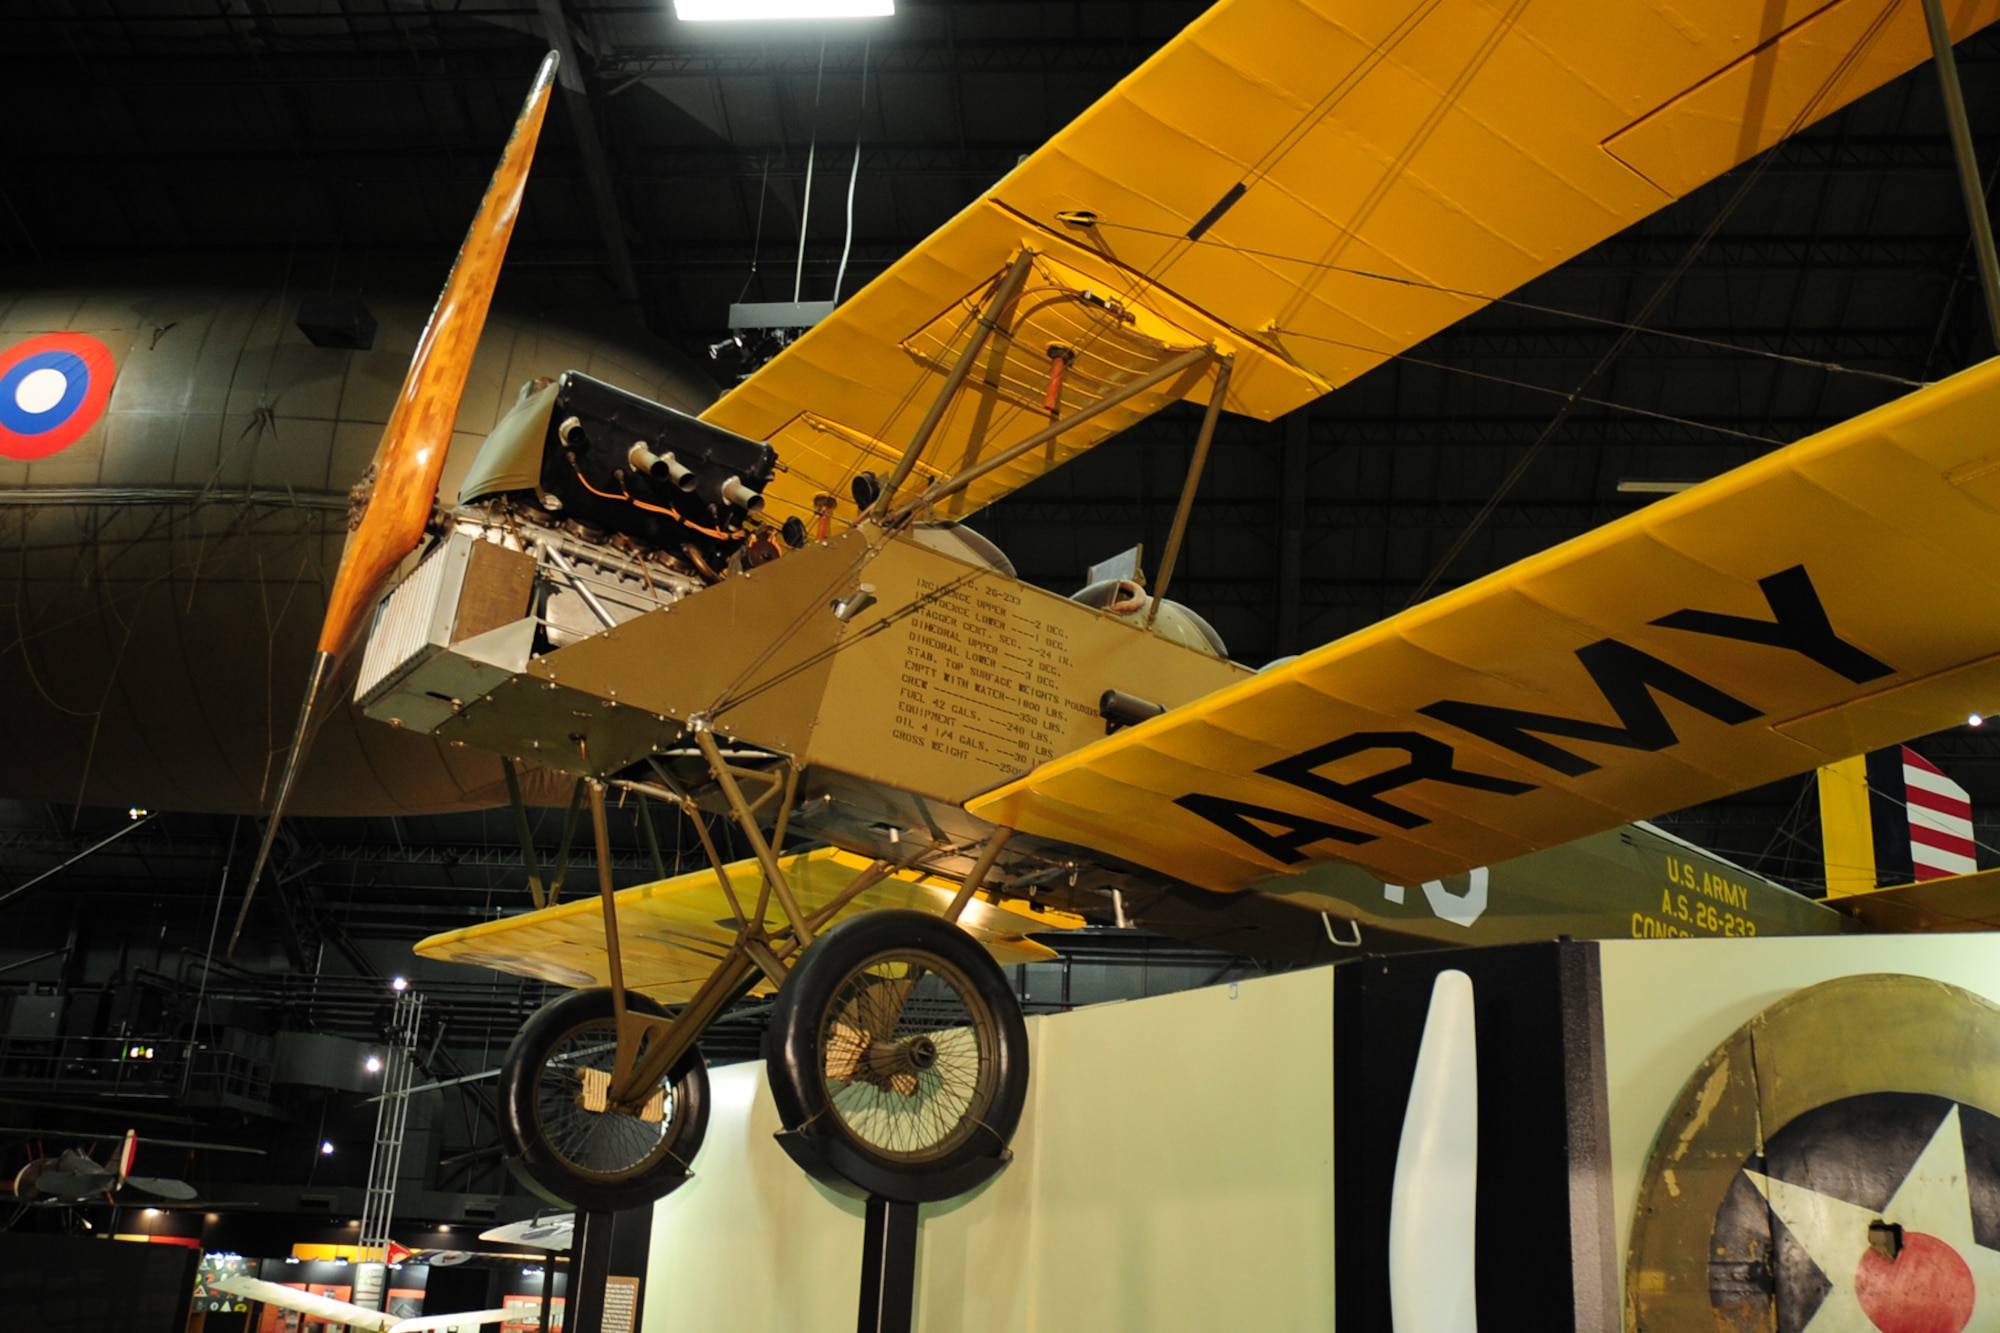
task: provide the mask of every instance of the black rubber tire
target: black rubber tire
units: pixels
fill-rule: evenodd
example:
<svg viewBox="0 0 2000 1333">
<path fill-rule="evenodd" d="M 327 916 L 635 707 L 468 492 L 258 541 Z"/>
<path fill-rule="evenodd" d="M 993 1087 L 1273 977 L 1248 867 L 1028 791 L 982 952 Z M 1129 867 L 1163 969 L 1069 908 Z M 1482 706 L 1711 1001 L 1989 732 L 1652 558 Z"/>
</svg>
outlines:
<svg viewBox="0 0 2000 1333">
<path fill-rule="evenodd" d="M 947 1198 L 980 1184 L 1009 1160 L 1007 1148 L 1025 1106 L 1029 1077 L 1028 1037 L 1019 1006 L 1002 970 L 975 940 L 951 923 L 919 911 L 879 910 L 855 916 L 825 932 L 805 950 L 776 998 L 764 1041 L 769 1080 L 789 1151 L 808 1170 L 833 1184 L 823 1166 L 863 1193 L 915 1203 Z M 868 1075 L 853 1040 L 856 1021 L 892 1023 L 886 1038 L 870 1033 L 870 1051 L 924 1050 L 922 1068 L 883 1065 Z M 874 989 L 905 980 L 911 984 L 896 995 Z M 832 1072 L 844 1060 L 851 1077 Z"/>
<path fill-rule="evenodd" d="M 641 1206 L 663 1197 L 684 1182 L 705 1135 L 710 1104 L 707 1071 L 698 1050 L 691 1050 L 662 1082 L 668 1087 L 665 1118 L 656 1126 L 622 1112 L 580 1113 L 592 1118 L 565 1129 L 546 1123 L 552 1109 L 574 1102 L 579 1081 L 567 1071 L 583 1064 L 608 1071 L 612 1058 L 607 1043 L 614 1037 L 612 991 L 598 988 L 573 991 L 543 1006 L 525 1024 L 509 1048 L 500 1075 L 500 1115 L 504 1141 L 537 1191 L 563 1204 L 592 1211 L 612 1211 Z M 646 997 L 628 991 L 625 1003 L 631 1011 L 659 1015 L 665 1011 Z M 581 1046 L 583 1057 L 563 1054 L 565 1045 Z"/>
</svg>

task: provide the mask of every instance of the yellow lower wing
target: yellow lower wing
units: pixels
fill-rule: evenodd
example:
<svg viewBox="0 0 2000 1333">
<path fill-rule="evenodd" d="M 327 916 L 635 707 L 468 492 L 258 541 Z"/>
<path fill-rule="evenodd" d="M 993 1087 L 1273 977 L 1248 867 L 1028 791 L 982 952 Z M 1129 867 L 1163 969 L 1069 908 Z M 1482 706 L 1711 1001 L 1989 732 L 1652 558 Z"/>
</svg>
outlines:
<svg viewBox="0 0 2000 1333">
<path fill-rule="evenodd" d="M 704 870 L 617 892 L 623 969 L 626 985 L 666 1004 L 686 1000 L 707 977 L 735 938 L 734 916 L 713 872 Z M 467 964 L 573 987 L 606 986 L 608 970 L 601 900 L 593 894 L 565 904 L 429 937 L 414 947 L 421 957 Z M 1078 918 L 1057 912 L 1035 913 L 973 900 L 958 922 L 1004 966 L 1056 958 L 1055 952 L 1027 938 L 1030 933 L 1074 928 L 1084 923 Z M 811 912 L 838 895 L 870 861 L 835 849 L 818 849 L 780 862 L 804 911 Z M 941 915 L 959 886 L 913 871 L 883 880 L 842 909 L 837 919 L 884 907 L 911 908 Z M 746 909 L 753 906 L 762 874 L 755 861 L 740 861 L 726 867 Z"/>
<path fill-rule="evenodd" d="M 2000 868 L 1912 884 L 1864 891 L 1829 901 L 1828 905 L 1884 933 L 1919 933 L 1961 931 L 1988 931 L 2000 929 Z"/>
<path fill-rule="evenodd" d="M 2000 360 L 1989 361 L 1256 676 L 1070 754 L 967 804 L 975 815 L 1012 828 L 1108 852 L 1211 889 L 1242 889 L 1318 861 L 1350 860 L 1392 883 L 1417 884 L 1739 791 L 2000 709 Z"/>
</svg>

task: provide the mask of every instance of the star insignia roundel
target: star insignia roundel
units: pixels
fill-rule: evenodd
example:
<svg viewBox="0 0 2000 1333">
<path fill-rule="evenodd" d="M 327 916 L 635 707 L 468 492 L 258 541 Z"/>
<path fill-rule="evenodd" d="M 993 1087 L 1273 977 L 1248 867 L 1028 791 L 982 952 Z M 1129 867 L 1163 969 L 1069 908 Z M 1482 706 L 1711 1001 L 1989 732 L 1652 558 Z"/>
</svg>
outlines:
<svg viewBox="0 0 2000 1333">
<path fill-rule="evenodd" d="M 1873 975 L 1838 979 L 1799 992 L 1765 1011 L 1726 1041 L 1690 1079 L 1655 1145 L 1635 1213 L 1627 1269 L 1626 1328 L 1633 1333 L 1951 1333 L 2000 1329 L 2000 1007 L 1956 987 L 1913 976 Z"/>
</svg>

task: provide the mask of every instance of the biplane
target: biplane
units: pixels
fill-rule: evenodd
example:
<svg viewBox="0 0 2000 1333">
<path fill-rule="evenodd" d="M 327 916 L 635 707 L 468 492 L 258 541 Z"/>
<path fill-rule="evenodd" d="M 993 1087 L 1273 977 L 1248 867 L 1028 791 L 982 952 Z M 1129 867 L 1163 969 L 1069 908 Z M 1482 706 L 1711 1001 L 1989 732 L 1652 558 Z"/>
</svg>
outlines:
<svg viewBox="0 0 2000 1333">
<path fill-rule="evenodd" d="M 1147 894 L 1230 909 L 1289 901 L 1308 930 L 1388 920 L 1420 895 L 1448 926 L 1505 866 L 1591 839 L 1681 856 L 1637 821 L 1905 740 L 1992 706 L 2000 671 L 2000 362 L 1987 362 L 1297 658 L 1252 672 L 1167 593 L 1220 412 L 1272 419 L 1322 396 L 1933 54 L 1919 0 L 1490 4 L 1464 0 L 1222 0 L 1043 148 L 697 418 L 576 374 L 526 385 L 449 506 L 435 495 L 444 441 L 525 182 L 554 70 L 545 62 L 424 337 L 355 509 L 278 803 L 341 657 L 362 638 L 357 695 L 371 717 L 572 777 L 597 838 L 598 896 L 550 903 L 525 838 L 536 911 L 425 941 L 420 952 L 574 986 L 523 1027 L 501 1075 L 508 1146 L 545 1194 L 589 1209 L 634 1206 L 684 1179 L 708 1114 L 697 1037 L 745 994 L 773 996 L 765 1052 L 788 1151 L 842 1187 L 917 1202 L 957 1194 L 1000 1168 L 1026 1096 L 1025 1026 L 998 962 L 1044 956 L 1045 904 L 1102 917 Z M 1174 401 L 1205 409 L 1179 512 L 1150 584 L 1114 579 L 1070 598 L 1025 584 L 965 517 Z M 653 801 L 730 821 L 753 857 L 730 864 L 697 818 L 709 868 L 618 892 L 605 853 L 610 799 Z M 1735 933 L 1751 891 L 1710 866 L 1661 933 Z M 1959 38 L 1994 19 L 2000 0 L 1963 0 L 1948 17 Z"/>
<path fill-rule="evenodd" d="M 25 1203 L 75 1204 L 108 1200 L 128 1187 L 155 1198 L 183 1202 L 198 1198 L 196 1187 L 179 1179 L 131 1174 L 140 1141 L 136 1131 L 128 1131 L 120 1142 L 114 1159 L 101 1163 L 83 1149 L 70 1148 L 55 1157 L 33 1157 L 11 1178 L 11 1196 Z"/>
</svg>

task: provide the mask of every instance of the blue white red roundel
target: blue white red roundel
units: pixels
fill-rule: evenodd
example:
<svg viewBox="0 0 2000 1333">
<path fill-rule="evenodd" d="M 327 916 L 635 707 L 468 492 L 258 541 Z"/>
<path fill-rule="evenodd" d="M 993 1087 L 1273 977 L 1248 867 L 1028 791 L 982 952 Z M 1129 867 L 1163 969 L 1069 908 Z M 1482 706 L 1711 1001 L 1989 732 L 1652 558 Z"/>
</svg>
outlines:
<svg viewBox="0 0 2000 1333">
<path fill-rule="evenodd" d="M 0 353 L 0 456 L 23 461 L 47 457 L 74 443 L 100 419 L 109 399 L 116 371 L 111 351 L 97 339 L 78 333 L 51 333 L 30 338 Z"/>
</svg>

